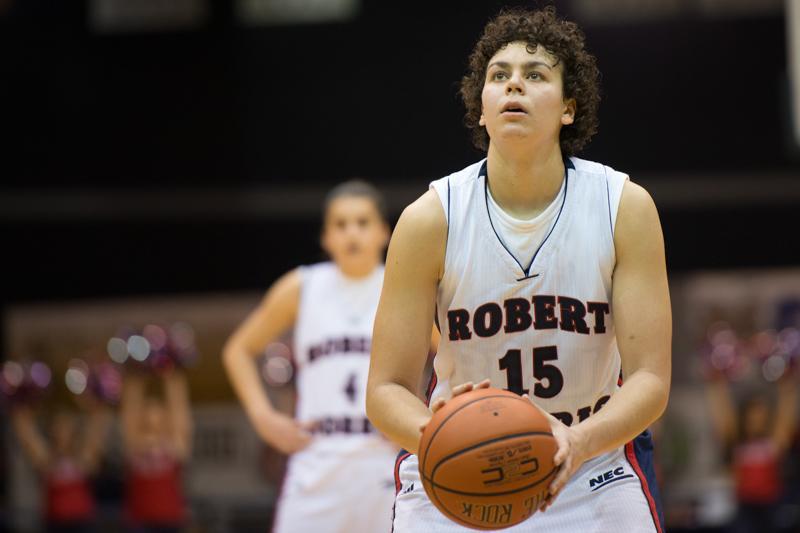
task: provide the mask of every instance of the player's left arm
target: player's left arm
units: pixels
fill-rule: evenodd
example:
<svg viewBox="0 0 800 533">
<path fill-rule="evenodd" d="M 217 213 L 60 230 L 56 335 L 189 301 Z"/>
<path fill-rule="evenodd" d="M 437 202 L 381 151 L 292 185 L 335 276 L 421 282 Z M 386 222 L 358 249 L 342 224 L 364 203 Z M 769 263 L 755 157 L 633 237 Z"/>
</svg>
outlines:
<svg viewBox="0 0 800 533">
<path fill-rule="evenodd" d="M 562 466 L 551 486 L 551 494 L 556 495 L 573 473 L 587 460 L 615 449 L 634 439 L 663 413 L 667 404 L 671 377 L 671 313 L 662 230 L 655 205 L 649 194 L 640 186 L 627 181 L 624 187 L 619 207 L 614 238 L 616 262 L 612 283 L 612 310 L 621 359 L 624 383 L 601 410 L 581 423 L 558 432 L 559 448 L 554 461 Z"/>
</svg>

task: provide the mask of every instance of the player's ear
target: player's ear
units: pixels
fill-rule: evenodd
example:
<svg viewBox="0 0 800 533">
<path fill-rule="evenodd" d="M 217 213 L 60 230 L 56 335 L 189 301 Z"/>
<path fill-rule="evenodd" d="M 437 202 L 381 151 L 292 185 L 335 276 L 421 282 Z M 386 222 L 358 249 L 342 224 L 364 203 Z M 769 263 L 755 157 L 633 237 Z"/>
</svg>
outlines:
<svg viewBox="0 0 800 533">
<path fill-rule="evenodd" d="M 564 99 L 564 105 L 563 107 L 561 121 L 562 125 L 569 125 L 574 123 L 576 108 L 576 102 L 574 98 Z"/>
<path fill-rule="evenodd" d="M 481 113 L 479 120 L 479 125 L 485 127 L 486 123 L 485 118 L 483 113 Z"/>
</svg>

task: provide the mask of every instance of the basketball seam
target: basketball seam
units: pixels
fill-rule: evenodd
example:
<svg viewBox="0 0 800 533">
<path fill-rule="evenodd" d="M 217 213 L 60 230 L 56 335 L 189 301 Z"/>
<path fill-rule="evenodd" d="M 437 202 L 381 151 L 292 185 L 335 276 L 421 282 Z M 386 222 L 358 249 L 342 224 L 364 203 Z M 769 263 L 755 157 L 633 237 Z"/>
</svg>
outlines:
<svg viewBox="0 0 800 533">
<path fill-rule="evenodd" d="M 455 494 L 466 496 L 471 496 L 478 497 L 485 496 L 487 497 L 502 496 L 513 494 L 529 489 L 541 483 L 551 477 L 559 468 L 554 466 L 547 475 L 535 482 L 520 488 L 503 492 L 487 493 L 475 493 L 456 490 L 437 483 L 426 477 L 422 478 L 433 486 L 432 487 Z"/>
<path fill-rule="evenodd" d="M 472 404 L 486 399 L 497 398 L 505 398 L 514 400 L 525 401 L 532 405 L 530 402 L 521 397 L 513 397 L 505 395 L 497 394 L 496 395 L 488 396 L 472 400 L 456 409 L 454 412 L 449 414 L 439 425 L 431 437 L 425 449 L 423 460 L 420 465 L 421 467 L 421 474 L 424 478 L 425 466 L 427 462 L 428 452 L 437 434 L 444 426 L 447 421 L 463 409 Z"/>
<path fill-rule="evenodd" d="M 432 491 L 434 496 L 440 505 L 436 508 L 442 512 L 448 514 L 456 521 L 469 527 L 472 527 L 483 530 L 491 530 L 495 528 L 487 526 L 468 522 L 443 505 L 436 491 L 436 486 L 432 482 Z M 545 479 L 545 480 L 553 474 L 558 469 L 555 467 Z M 442 490 L 449 491 L 443 487 L 438 487 Z M 482 496 L 480 494 L 475 496 Z"/>
<path fill-rule="evenodd" d="M 529 436 L 546 435 L 552 436 L 552 432 L 536 431 L 534 432 L 525 432 L 513 434 L 508 434 L 493 438 L 488 440 L 482 441 L 453 453 L 439 460 L 436 467 L 433 468 L 432 476 L 440 464 L 457 456 L 482 446 L 509 439 L 519 437 Z"/>
</svg>

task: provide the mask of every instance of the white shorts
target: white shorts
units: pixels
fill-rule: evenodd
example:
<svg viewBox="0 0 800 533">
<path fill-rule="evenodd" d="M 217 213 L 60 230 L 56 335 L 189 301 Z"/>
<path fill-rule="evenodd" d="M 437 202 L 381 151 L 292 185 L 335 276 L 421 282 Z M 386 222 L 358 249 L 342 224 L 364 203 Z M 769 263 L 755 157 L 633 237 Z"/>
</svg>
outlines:
<svg viewBox="0 0 800 533">
<path fill-rule="evenodd" d="M 554 532 L 596 532 L 623 531 L 627 533 L 663 533 L 663 516 L 660 510 L 660 501 L 654 475 L 652 457 L 652 444 L 649 433 L 645 432 L 624 447 L 586 462 L 567 483 L 552 506 L 544 513 L 538 512 L 521 524 L 503 530 L 509 533 Z M 447 518 L 430 502 L 421 483 L 416 456 L 407 453 L 399 455 L 395 467 L 396 496 L 393 533 L 467 533 L 475 531 L 459 525 Z"/>
<path fill-rule="evenodd" d="M 382 533 L 390 531 L 395 489 L 392 477 L 392 468 L 395 458 L 390 449 L 385 453 L 361 454 L 349 457 L 302 452 L 291 457 L 278 501 L 273 533 Z"/>
</svg>

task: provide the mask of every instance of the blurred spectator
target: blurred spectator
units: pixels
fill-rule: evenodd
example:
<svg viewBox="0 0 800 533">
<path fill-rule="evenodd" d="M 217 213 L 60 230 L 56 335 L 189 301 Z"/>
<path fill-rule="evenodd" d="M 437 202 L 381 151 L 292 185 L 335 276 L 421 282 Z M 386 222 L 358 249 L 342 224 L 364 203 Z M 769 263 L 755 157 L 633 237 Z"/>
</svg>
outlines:
<svg viewBox="0 0 800 533">
<path fill-rule="evenodd" d="M 732 471 L 737 502 L 737 513 L 730 530 L 735 533 L 763 532 L 768 533 L 782 530 L 776 522 L 777 509 L 784 496 L 783 465 L 791 445 L 797 423 L 798 382 L 795 376 L 789 371 L 777 383 L 777 406 L 772 410 L 768 395 L 762 391 L 751 393 L 737 409 L 729 383 L 721 373 L 716 375 L 708 382 L 707 393 L 711 408 L 713 426 Z"/>
<path fill-rule="evenodd" d="M 93 402 L 89 404 L 89 416 L 85 426 L 81 428 L 77 413 L 66 409 L 59 409 L 52 416 L 48 435 L 44 435 L 38 430 L 33 408 L 29 406 L 16 406 L 12 412 L 13 428 L 25 452 L 41 479 L 44 499 L 46 531 L 56 533 L 82 533 L 92 531 L 96 517 L 95 500 L 91 485 L 91 478 L 96 472 L 99 465 L 111 418 L 107 408 Z"/>
<path fill-rule="evenodd" d="M 190 412 L 188 386 L 184 372 L 177 370 L 171 370 L 161 374 L 159 378 L 163 385 L 164 401 L 145 394 L 145 376 L 135 372 L 128 373 L 124 379 L 121 407 L 123 440 L 126 466 L 125 519 L 132 533 L 171 533 L 181 531 L 187 523 L 187 510 L 182 481 L 182 470 L 190 455 L 192 424 Z"/>
</svg>

